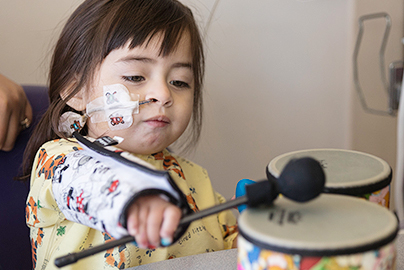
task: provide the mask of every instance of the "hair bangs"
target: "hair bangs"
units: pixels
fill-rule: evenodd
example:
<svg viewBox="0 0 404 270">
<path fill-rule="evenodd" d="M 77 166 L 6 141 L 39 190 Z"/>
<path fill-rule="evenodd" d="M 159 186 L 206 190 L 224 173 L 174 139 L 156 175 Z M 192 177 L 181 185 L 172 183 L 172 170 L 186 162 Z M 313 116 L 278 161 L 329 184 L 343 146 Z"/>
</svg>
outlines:
<svg viewBox="0 0 404 270">
<path fill-rule="evenodd" d="M 192 32 L 191 27 L 193 21 L 193 17 L 190 11 L 184 15 L 184 10 L 174 2 L 168 1 L 158 1 L 151 3 L 151 1 L 124 1 L 120 6 L 116 7 L 114 11 L 109 13 L 111 17 L 104 20 L 110 22 L 103 57 L 105 58 L 111 51 L 124 47 L 128 42 L 130 49 L 143 45 L 147 46 L 153 38 L 157 37 L 161 38 L 160 55 L 167 56 L 176 49 L 185 31 Z"/>
</svg>

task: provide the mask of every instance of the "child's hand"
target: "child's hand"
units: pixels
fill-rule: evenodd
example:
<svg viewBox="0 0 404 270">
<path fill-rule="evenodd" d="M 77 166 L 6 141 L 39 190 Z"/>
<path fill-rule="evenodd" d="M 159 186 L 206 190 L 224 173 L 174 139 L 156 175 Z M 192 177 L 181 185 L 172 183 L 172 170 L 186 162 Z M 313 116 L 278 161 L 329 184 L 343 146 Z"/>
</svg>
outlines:
<svg viewBox="0 0 404 270">
<path fill-rule="evenodd" d="M 135 237 L 138 247 L 143 248 L 154 248 L 160 246 L 162 241 L 166 245 L 172 243 L 173 239 L 173 235 L 178 226 L 181 216 L 181 210 L 176 206 L 168 202 L 159 196 L 157 195 L 152 195 L 148 196 L 143 196 L 139 198 L 130 206 L 128 210 L 127 227 L 129 234 Z"/>
</svg>

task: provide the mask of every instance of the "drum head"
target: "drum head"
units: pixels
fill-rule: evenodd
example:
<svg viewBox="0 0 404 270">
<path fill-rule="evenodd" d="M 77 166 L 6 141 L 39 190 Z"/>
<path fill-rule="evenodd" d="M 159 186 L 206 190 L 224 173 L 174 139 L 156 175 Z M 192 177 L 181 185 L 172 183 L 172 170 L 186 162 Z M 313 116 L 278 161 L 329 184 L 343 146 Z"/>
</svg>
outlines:
<svg viewBox="0 0 404 270">
<path fill-rule="evenodd" d="M 398 224 L 396 216 L 384 207 L 358 198 L 348 196 L 332 194 L 322 194 L 318 198 L 307 203 L 301 204 L 294 202 L 283 197 L 276 200 L 273 206 L 267 206 L 263 208 L 250 208 L 242 212 L 238 221 L 240 233 L 247 241 L 263 249 L 290 254 L 298 254 L 304 256 L 332 256 L 359 253 L 377 249 L 393 241 L 397 235 Z"/>
<path fill-rule="evenodd" d="M 387 162 L 375 156 L 365 153 L 355 151 L 338 149 L 314 149 L 312 150 L 305 150 L 287 153 L 274 158 L 269 164 L 267 168 L 267 173 L 277 177 L 289 161 L 294 158 L 311 157 L 319 161 L 323 168 L 326 176 L 325 192 L 354 195 L 360 195 L 375 192 L 389 185 L 392 177 L 392 172 L 390 167 Z"/>
</svg>

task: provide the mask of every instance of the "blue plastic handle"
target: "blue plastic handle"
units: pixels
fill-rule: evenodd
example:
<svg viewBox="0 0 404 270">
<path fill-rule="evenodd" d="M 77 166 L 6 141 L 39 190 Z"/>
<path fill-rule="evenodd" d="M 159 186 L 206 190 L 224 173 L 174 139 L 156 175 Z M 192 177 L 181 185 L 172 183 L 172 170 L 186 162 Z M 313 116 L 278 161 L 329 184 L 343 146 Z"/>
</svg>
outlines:
<svg viewBox="0 0 404 270">
<path fill-rule="evenodd" d="M 245 186 L 251 184 L 255 183 L 255 181 L 248 179 L 242 179 L 237 183 L 236 190 L 236 198 L 243 196 L 246 194 L 246 190 Z M 240 213 L 246 209 L 247 205 L 245 204 L 244 204 L 237 207 L 239 212 Z"/>
</svg>

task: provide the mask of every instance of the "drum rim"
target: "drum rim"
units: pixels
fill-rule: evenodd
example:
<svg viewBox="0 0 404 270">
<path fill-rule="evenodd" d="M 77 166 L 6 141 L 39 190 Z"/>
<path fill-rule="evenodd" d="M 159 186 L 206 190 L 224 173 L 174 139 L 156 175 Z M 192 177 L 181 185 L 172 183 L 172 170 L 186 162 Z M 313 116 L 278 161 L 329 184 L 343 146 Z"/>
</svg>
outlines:
<svg viewBox="0 0 404 270">
<path fill-rule="evenodd" d="M 327 243 L 313 244 L 304 240 L 293 240 L 286 238 L 281 239 L 279 235 L 275 234 L 269 235 L 265 243 L 264 240 L 265 236 L 263 236 L 264 232 L 260 231 L 252 232 L 248 233 L 247 230 L 252 230 L 252 225 L 248 221 L 252 216 L 239 217 L 239 231 L 240 235 L 252 244 L 267 250 L 289 254 L 297 254 L 303 256 L 334 256 L 355 254 L 375 250 L 393 242 L 397 236 L 399 229 L 399 225 L 397 217 L 394 213 L 383 207 L 372 202 L 348 196 L 337 194 L 325 194 L 320 196 L 335 197 L 340 197 L 336 199 L 351 200 L 355 200 L 360 203 L 367 204 L 375 209 L 378 207 L 382 208 L 390 213 L 385 217 L 392 221 L 396 221 L 394 225 L 392 224 L 385 228 L 385 232 L 381 232 L 376 236 L 370 232 L 371 237 L 368 239 L 358 239 L 359 244 L 349 241 L 348 242 L 344 241 L 330 247 L 326 247 Z M 279 242 L 279 240 L 284 241 L 284 244 Z M 271 239 L 271 237 L 274 240 L 270 244 Z M 328 202 L 334 202 L 333 200 Z M 294 243 L 290 241 L 296 241 Z"/>
<path fill-rule="evenodd" d="M 390 185 L 390 184 L 392 180 L 392 171 L 391 171 L 388 177 L 384 179 L 377 182 L 361 186 L 338 187 L 334 187 L 330 186 L 329 187 L 325 186 L 323 190 L 326 193 L 330 193 L 341 194 L 357 196 L 361 195 L 368 194 L 378 191 Z"/>
<path fill-rule="evenodd" d="M 276 252 L 288 254 L 292 255 L 309 256 L 317 257 L 349 255 L 366 252 L 379 249 L 382 247 L 392 243 L 396 239 L 399 229 L 397 224 L 397 229 L 387 237 L 381 240 L 368 244 L 361 245 L 356 247 L 352 247 L 336 249 L 307 249 L 288 247 L 283 247 L 269 244 L 253 238 L 248 235 L 239 227 L 239 234 L 246 240 L 254 245 L 258 246 L 259 248 Z"/>
<path fill-rule="evenodd" d="M 342 187 L 324 186 L 323 192 L 325 193 L 338 194 L 357 196 L 368 194 L 378 191 L 390 185 L 390 184 L 392 180 L 392 171 L 391 171 L 388 177 L 384 179 L 374 183 L 366 184 L 368 185 L 356 186 L 346 186 Z M 271 172 L 267 171 L 268 178 L 273 177 L 275 177 Z"/>
<path fill-rule="evenodd" d="M 392 180 L 392 170 L 388 163 L 384 160 L 374 155 L 363 152 L 352 150 L 341 149 L 325 148 L 317 148 L 309 149 L 294 151 L 279 155 L 272 159 L 268 165 L 266 172 L 268 176 L 277 177 L 279 176 L 279 170 L 277 175 L 273 173 L 277 173 L 269 170 L 273 168 L 276 169 L 274 165 L 277 161 L 286 156 L 304 153 L 309 151 L 326 152 L 328 151 L 353 153 L 367 156 L 375 159 L 381 162 L 384 167 L 389 169 L 388 175 L 376 181 L 369 182 L 371 181 L 369 179 L 367 183 L 360 183 L 366 180 L 358 180 L 354 182 L 348 183 L 331 183 L 328 187 L 326 182 L 326 185 L 324 188 L 324 193 L 330 193 L 350 195 L 358 196 L 375 192 L 384 188 L 390 184 Z"/>
</svg>

